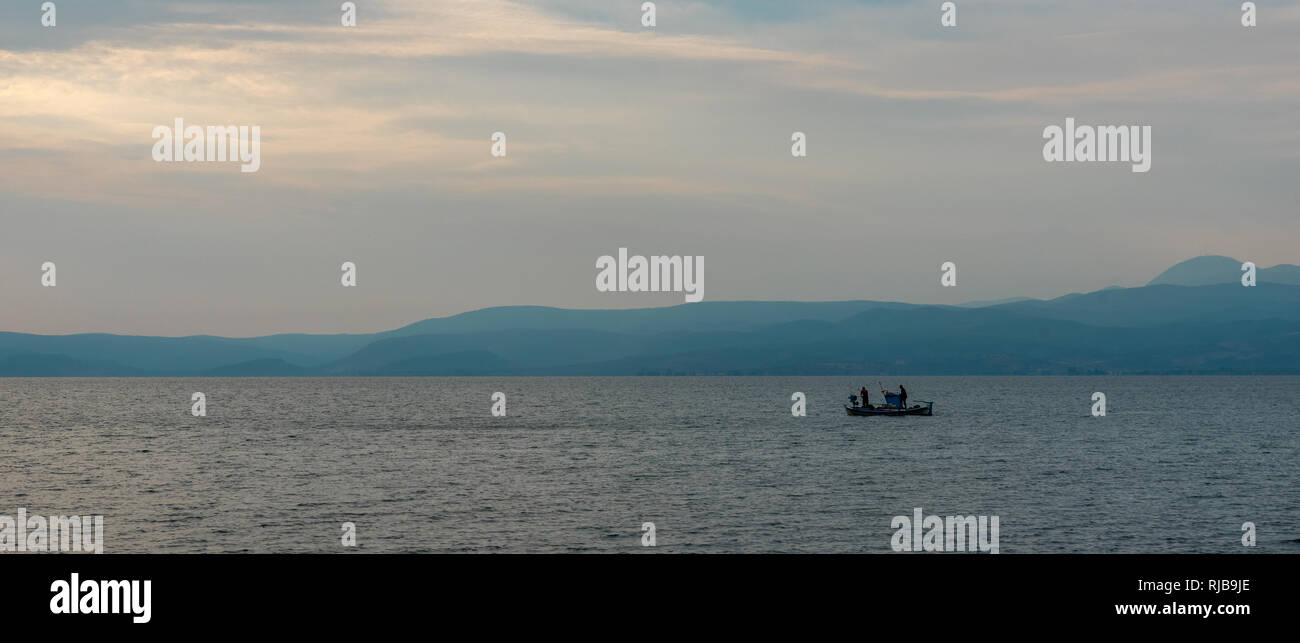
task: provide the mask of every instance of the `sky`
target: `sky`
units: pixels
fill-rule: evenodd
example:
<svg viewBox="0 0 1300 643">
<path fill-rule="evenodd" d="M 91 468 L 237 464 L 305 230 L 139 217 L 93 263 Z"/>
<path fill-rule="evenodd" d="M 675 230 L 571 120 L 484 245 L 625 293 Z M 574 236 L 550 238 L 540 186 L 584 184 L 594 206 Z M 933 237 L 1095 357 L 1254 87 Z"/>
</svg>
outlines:
<svg viewBox="0 0 1300 643">
<path fill-rule="evenodd" d="M 1021 296 L 1045 298 L 1112 286 L 1140 286 L 1172 264 L 1198 255 L 1221 254 L 1265 266 L 1300 262 L 1300 3 L 1260 1 L 1256 27 L 1242 27 L 1240 1 L 957 1 L 957 26 L 940 26 L 940 2 L 657 1 L 655 27 L 642 26 L 641 0 L 357 0 L 357 25 L 343 27 L 339 0 L 196 1 L 56 0 L 56 26 L 42 27 L 41 1 L 15 0 L 0 6 L 0 330 L 42 333 L 102 332 L 157 335 L 373 332 L 484 307 L 521 304 L 584 308 L 626 308 L 681 304 L 683 293 L 609 293 L 595 289 L 597 257 L 619 253 L 704 256 L 705 301 L 869 299 L 947 304 Z M 1134 174 L 1127 163 L 1047 163 L 1042 130 L 1069 117 L 1081 124 L 1152 126 L 1152 169 Z M 195 126 L 257 125 L 261 133 L 261 169 L 244 174 L 235 163 L 155 163 L 153 130 L 180 118 Z M 357 265 L 357 287 L 340 285 L 344 261 Z M 940 265 L 957 266 L 957 286 L 940 286 Z M 42 263 L 56 263 L 57 286 L 42 287 Z M 507 134 L 506 157 L 491 155 L 493 132 Z M 807 157 L 791 156 L 791 135 L 807 136 Z"/>
</svg>

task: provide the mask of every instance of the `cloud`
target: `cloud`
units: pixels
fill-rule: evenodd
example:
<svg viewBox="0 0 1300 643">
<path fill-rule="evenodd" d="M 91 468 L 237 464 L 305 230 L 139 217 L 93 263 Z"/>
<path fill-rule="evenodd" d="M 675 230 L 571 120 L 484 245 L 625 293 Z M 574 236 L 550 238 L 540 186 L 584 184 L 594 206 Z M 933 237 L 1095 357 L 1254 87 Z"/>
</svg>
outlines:
<svg viewBox="0 0 1300 643">
<path fill-rule="evenodd" d="M 1218 2 L 959 2 L 960 27 L 940 29 L 937 2 L 660 2 L 657 29 L 640 28 L 638 4 L 582 0 L 398 0 L 361 2 L 358 27 L 340 27 L 336 3 L 273 2 L 136 3 L 60 2 L 60 27 L 43 30 L 31 16 L 0 17 L 0 171 L 8 252 L 21 269 L 53 245 L 72 244 L 87 264 L 188 260 L 187 254 L 158 256 L 158 237 L 182 245 L 190 234 L 213 240 L 203 266 L 175 265 L 156 282 L 178 299 L 230 255 L 244 262 L 273 251 L 328 266 L 358 244 L 386 263 L 392 303 L 373 311 L 335 310 L 341 329 L 376 330 L 423 305 L 431 315 L 504 302 L 605 306 L 587 287 L 588 253 L 606 253 L 633 238 L 666 252 L 680 238 L 712 253 L 710 297 L 789 299 L 860 297 L 933 301 L 931 264 L 962 257 L 999 277 L 969 281 L 960 301 L 1103 287 L 1126 269 L 1138 283 L 1165 266 L 1202 251 L 1255 256 L 1262 263 L 1296 262 L 1283 241 L 1300 233 L 1292 213 L 1297 190 L 1287 178 L 1300 164 L 1298 5 L 1263 6 L 1259 28 L 1241 28 L 1234 7 Z M 1040 162 L 1041 129 L 1068 116 L 1087 122 L 1153 124 L 1156 138 L 1155 169 L 1141 181 L 1106 168 L 1050 168 Z M 179 117 L 198 125 L 260 125 L 263 137 L 262 170 L 243 176 L 235 164 L 163 164 L 150 161 L 151 129 Z M 260 332 L 237 313 L 215 322 L 201 315 L 214 306 L 193 295 L 185 314 L 164 296 L 133 292 L 141 307 L 122 324 L 172 324 L 182 334 L 221 320 L 247 335 Z M 275 292 L 218 288 L 221 310 L 250 306 L 285 331 L 309 327 Z M 49 328 L 25 276 L 2 275 L 0 293 L 34 329 Z M 115 221 L 112 251 L 73 236 L 95 217 Z M 458 274 L 457 286 L 413 303 L 408 293 L 427 293 L 430 273 Z M 837 276 L 901 274 L 847 292 Z M 790 158 L 790 133 L 808 133 L 810 157 Z M 489 156 L 493 131 L 508 133 L 509 157 Z M 1097 269 L 1081 268 L 1108 251 L 1118 258 Z M 529 274 L 539 289 L 516 292 L 519 274 Z M 488 251 L 496 259 L 478 272 L 466 269 Z M 104 330 L 79 312 L 66 323 Z M 882 229 L 900 242 L 876 243 Z M 230 272 L 257 283 L 258 274 Z"/>
</svg>

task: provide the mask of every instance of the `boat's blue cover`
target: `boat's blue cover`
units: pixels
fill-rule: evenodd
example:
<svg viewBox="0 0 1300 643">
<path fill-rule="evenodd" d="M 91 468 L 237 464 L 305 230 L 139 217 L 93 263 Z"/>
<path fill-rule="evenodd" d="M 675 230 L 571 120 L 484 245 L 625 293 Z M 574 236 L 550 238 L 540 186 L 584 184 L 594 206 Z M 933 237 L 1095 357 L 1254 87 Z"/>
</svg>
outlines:
<svg viewBox="0 0 1300 643">
<path fill-rule="evenodd" d="M 895 394 L 885 395 L 886 405 L 899 406 L 900 404 L 900 397 Z"/>
</svg>

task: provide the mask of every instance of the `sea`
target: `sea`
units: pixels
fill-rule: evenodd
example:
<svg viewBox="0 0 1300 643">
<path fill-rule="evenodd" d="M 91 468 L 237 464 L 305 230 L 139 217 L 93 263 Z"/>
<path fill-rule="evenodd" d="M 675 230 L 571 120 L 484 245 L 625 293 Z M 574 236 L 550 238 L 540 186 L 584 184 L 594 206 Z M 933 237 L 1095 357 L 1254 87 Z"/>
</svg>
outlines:
<svg viewBox="0 0 1300 643">
<path fill-rule="evenodd" d="M 0 516 L 103 515 L 105 553 L 319 552 L 893 553 L 896 516 L 997 516 L 999 553 L 1300 553 L 1300 376 L 1254 376 L 878 377 L 181 378 L 0 378 Z M 906 385 L 911 402 L 934 401 L 932 417 L 851 417 L 843 410 L 849 395 L 866 386 L 879 404 L 881 387 L 895 390 Z M 194 393 L 203 393 L 206 416 L 193 416 Z M 1094 414 L 1094 393 L 1105 394 L 1105 416 Z M 492 414 L 497 392 L 504 394 L 504 416 Z M 806 415 L 794 415 L 797 393 L 805 400 Z"/>
</svg>

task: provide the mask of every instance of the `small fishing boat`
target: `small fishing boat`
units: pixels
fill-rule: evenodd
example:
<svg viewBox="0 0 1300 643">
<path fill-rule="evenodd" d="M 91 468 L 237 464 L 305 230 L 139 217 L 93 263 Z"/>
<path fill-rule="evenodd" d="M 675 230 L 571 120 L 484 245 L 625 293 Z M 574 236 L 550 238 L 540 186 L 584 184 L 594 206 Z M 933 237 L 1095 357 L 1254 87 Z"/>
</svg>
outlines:
<svg viewBox="0 0 1300 643">
<path fill-rule="evenodd" d="M 915 404 L 906 409 L 888 405 L 876 407 L 856 407 L 845 405 L 845 409 L 848 415 L 853 416 L 899 416 L 908 415 L 933 416 L 933 402 L 917 400 L 923 404 Z"/>
</svg>

